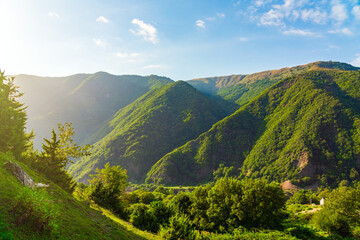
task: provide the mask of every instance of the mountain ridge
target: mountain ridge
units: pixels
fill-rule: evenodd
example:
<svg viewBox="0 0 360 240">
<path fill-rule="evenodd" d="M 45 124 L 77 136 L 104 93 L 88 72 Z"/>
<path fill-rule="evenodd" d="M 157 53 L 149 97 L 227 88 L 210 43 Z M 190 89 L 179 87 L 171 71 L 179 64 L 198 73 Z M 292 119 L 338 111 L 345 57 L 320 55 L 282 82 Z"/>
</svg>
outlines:
<svg viewBox="0 0 360 240">
<path fill-rule="evenodd" d="M 209 129 L 211 125 L 225 116 L 225 114 L 216 104 L 187 83 L 182 81 L 178 81 L 152 90 L 136 100 L 136 101 L 124 108 L 119 110 L 104 128 L 105 133 L 103 138 L 94 144 L 91 156 L 85 157 L 70 167 L 70 172 L 79 180 L 86 182 L 87 176 L 93 171 L 95 167 L 102 168 L 106 161 L 116 165 L 120 165 L 128 170 L 129 179 L 132 181 L 140 181 L 153 164 L 165 154 L 175 148 L 196 137 L 203 132 Z"/>
<path fill-rule="evenodd" d="M 191 183 L 195 184 L 211 180 L 211 174 L 221 163 L 241 169 L 240 173 L 242 177 L 265 178 L 278 181 L 297 180 L 308 177 L 313 181 L 319 181 L 323 174 L 329 184 L 345 179 L 349 179 L 348 175 L 352 168 L 359 172 L 360 161 L 357 161 L 359 151 L 356 146 L 359 142 L 358 136 L 359 128 L 358 121 L 360 105 L 358 101 L 360 97 L 357 92 L 360 88 L 360 71 L 322 70 L 312 71 L 289 78 L 278 83 L 250 102 L 242 107 L 233 114 L 218 122 L 206 133 L 167 154 L 155 164 L 148 174 L 147 181 L 151 182 L 164 183 L 169 185 L 178 184 L 183 185 Z M 326 131 L 335 134 L 333 136 Z"/>
</svg>

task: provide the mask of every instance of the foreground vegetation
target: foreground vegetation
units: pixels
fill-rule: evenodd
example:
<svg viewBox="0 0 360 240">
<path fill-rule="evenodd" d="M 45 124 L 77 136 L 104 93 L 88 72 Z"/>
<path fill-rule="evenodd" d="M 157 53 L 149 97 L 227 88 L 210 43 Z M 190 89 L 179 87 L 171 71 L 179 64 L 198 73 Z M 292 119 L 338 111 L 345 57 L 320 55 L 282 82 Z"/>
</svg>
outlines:
<svg viewBox="0 0 360 240">
<path fill-rule="evenodd" d="M 107 177 L 98 175 L 96 179 L 103 179 L 105 188 L 101 189 L 97 187 L 99 182 L 79 189 L 81 201 L 92 201 L 112 209 L 112 213 L 106 214 L 116 220 L 113 214 L 122 219 L 117 221 L 126 226 L 126 221 L 130 222 L 134 228 L 129 229 L 135 232 L 139 229 L 152 234 L 149 238 L 174 239 L 358 239 L 360 227 L 360 184 L 351 187 L 347 186 L 339 186 L 336 190 L 321 189 L 317 191 L 307 190 L 301 190 L 294 193 L 285 193 L 277 183 L 268 183 L 263 180 L 239 180 L 232 177 L 221 177 L 215 182 L 196 187 L 193 191 L 181 191 L 176 194 L 170 189 L 160 186 L 152 191 L 147 191 L 141 188 L 131 192 L 125 192 L 126 184 L 122 183 L 116 194 L 117 198 L 114 205 L 102 204 L 105 199 L 94 197 L 94 188 L 102 192 L 112 188 L 108 184 Z M 121 179 L 126 176 L 124 171 L 116 167 L 106 166 L 106 172 L 112 172 L 111 176 Z M 323 197 L 327 198 L 324 206 L 317 205 Z M 108 196 L 106 193 L 100 196 Z"/>
</svg>

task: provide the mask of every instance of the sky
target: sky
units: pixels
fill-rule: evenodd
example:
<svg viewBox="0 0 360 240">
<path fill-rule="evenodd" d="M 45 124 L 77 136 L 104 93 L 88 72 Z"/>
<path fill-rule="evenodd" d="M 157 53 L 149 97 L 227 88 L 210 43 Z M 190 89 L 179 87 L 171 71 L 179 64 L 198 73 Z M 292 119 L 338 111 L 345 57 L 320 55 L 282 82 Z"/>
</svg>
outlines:
<svg viewBox="0 0 360 240">
<path fill-rule="evenodd" d="M 360 67 L 360 0 L 354 0 L 165 0 L 98 0 L 0 0 L 0 69 L 7 74 L 13 75 L 22 73 L 43 76 L 66 76 L 78 73 L 91 73 L 103 71 L 118 75 L 127 74 L 147 75 L 154 74 L 170 77 L 175 80 L 185 80 L 203 77 L 250 73 L 299 65 L 321 60 L 346 62 Z"/>
</svg>

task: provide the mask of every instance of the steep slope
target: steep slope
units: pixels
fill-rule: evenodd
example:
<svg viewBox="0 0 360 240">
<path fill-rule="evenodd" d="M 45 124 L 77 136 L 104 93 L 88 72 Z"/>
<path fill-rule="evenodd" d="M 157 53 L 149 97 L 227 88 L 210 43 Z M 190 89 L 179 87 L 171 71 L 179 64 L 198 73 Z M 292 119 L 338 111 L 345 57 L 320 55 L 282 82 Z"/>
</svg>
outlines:
<svg viewBox="0 0 360 240">
<path fill-rule="evenodd" d="M 260 94 L 266 89 L 271 86 L 286 78 L 312 70 L 328 69 L 351 70 L 356 70 L 360 69 L 345 63 L 335 62 L 327 62 L 319 61 L 317 62 L 311 63 L 304 65 L 287 68 L 278 69 L 278 70 L 265 71 L 257 73 L 245 75 L 236 75 L 216 77 L 205 78 L 189 80 L 188 82 L 197 89 L 209 95 L 216 96 L 231 103 L 235 103 L 241 106 L 247 103 Z M 229 110 L 233 109 L 236 110 L 238 107 L 229 105 Z"/>
<path fill-rule="evenodd" d="M 166 155 L 154 165 L 148 174 L 147 181 L 169 184 L 193 184 L 210 180 L 213 171 L 222 163 L 240 168 L 242 177 L 261 178 L 278 181 L 303 179 L 305 176 L 307 183 L 320 180 L 325 184 L 337 183 L 343 179 L 351 180 L 360 169 L 360 71 L 320 70 L 309 72 L 286 79 L 275 85 L 228 117 L 217 123 L 207 132 Z"/>
<path fill-rule="evenodd" d="M 70 171 L 74 177 L 82 182 L 86 182 L 89 174 L 93 172 L 96 168 L 102 168 L 107 161 L 114 165 L 119 165 L 128 170 L 129 181 L 141 181 L 151 166 L 165 154 L 177 147 L 196 137 L 200 134 L 206 131 L 216 122 L 225 116 L 222 110 L 216 104 L 184 81 L 179 81 L 151 91 L 138 99 L 133 103 L 117 112 L 112 120 L 101 129 L 100 135 L 104 133 L 109 132 L 106 136 L 95 144 L 91 156 L 82 159 L 74 165 L 70 167 Z"/>
<path fill-rule="evenodd" d="M 48 77 L 44 78 L 35 76 L 19 75 L 15 77 L 16 84 L 20 86 L 20 91 L 25 93 L 22 100 L 25 104 L 29 106 L 27 110 L 29 118 L 27 128 L 34 129 L 38 136 L 35 143 L 39 148 L 42 137 L 48 137 L 52 128 L 56 127 L 57 123 L 72 122 L 76 132 L 76 141 L 84 143 L 88 143 L 87 137 L 94 133 L 100 125 L 113 116 L 120 108 L 124 107 L 154 87 L 166 84 L 173 81 L 170 79 L 153 75 L 145 77 L 132 75 L 125 75 L 119 76 L 113 75 L 103 72 L 99 72 L 94 74 L 79 74 L 67 77 L 51 78 Z"/>
<path fill-rule="evenodd" d="M 0 237 L 8 235 L 8 239 L 24 240 L 33 239 L 69 239 L 73 240 L 78 239 L 139 239 L 145 239 L 137 235 L 126 230 L 121 226 L 107 218 L 99 212 L 94 210 L 84 203 L 76 200 L 72 195 L 63 190 L 55 184 L 46 180 L 19 162 L 17 163 L 37 182 L 48 183 L 50 187 L 35 190 L 43 193 L 41 198 L 35 198 L 40 202 L 45 201 L 53 206 L 53 210 L 59 213 L 55 219 L 55 223 L 58 227 L 51 233 L 46 232 L 42 233 L 37 232 L 27 225 L 17 225 L 22 221 L 16 218 L 12 210 L 14 205 L 14 199 L 21 195 L 22 193 L 31 191 L 28 187 L 24 187 L 9 171 L 4 168 L 4 164 L 10 159 L 16 162 L 6 155 L 0 152 Z M 28 199 L 29 203 L 34 199 Z M 30 210 L 28 214 L 32 214 Z"/>
</svg>

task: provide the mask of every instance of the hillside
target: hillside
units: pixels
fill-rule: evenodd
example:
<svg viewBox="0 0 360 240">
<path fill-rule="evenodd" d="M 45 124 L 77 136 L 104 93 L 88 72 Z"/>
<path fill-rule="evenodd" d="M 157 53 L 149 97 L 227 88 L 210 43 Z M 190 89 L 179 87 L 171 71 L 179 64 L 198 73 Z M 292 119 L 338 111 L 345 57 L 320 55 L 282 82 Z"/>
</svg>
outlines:
<svg viewBox="0 0 360 240">
<path fill-rule="evenodd" d="M 14 217 L 13 207 L 14 205 L 14 199 L 22 194 L 31 192 L 30 187 L 24 187 L 9 171 L 4 168 L 4 164 L 10 159 L 14 162 L 14 159 L 0 152 L 0 236 L 9 236 L 9 233 L 15 240 L 42 239 L 125 239 L 146 239 L 133 233 L 126 231 L 123 227 L 109 219 L 97 211 L 94 210 L 84 203 L 77 200 L 70 194 L 63 190 L 55 184 L 48 181 L 29 169 L 26 165 L 16 162 L 37 182 L 48 183 L 50 187 L 35 190 L 39 193 L 32 196 L 41 196 L 41 198 L 35 198 L 39 201 L 48 201 L 42 204 L 46 206 L 51 206 L 53 211 L 57 211 L 59 213 L 55 219 L 56 229 L 53 230 L 51 234 L 47 232 L 41 233 L 36 232 L 29 226 L 25 225 L 17 226 L 19 220 Z M 32 202 L 33 198 L 27 200 Z"/>
<path fill-rule="evenodd" d="M 266 89 L 282 80 L 286 78 L 312 70 L 328 69 L 351 70 L 356 70 L 360 69 L 345 63 L 335 62 L 329 62 L 317 61 L 309 64 L 275 70 L 265 71 L 257 73 L 245 75 L 234 75 L 217 77 L 213 77 L 189 80 L 188 83 L 189 83 L 200 91 L 212 96 L 218 96 L 218 99 L 222 99 L 241 106 L 247 103 L 260 94 Z M 229 106 L 229 109 L 237 110 L 239 108 L 235 106 Z"/>
<path fill-rule="evenodd" d="M 121 108 L 126 106 L 148 91 L 155 87 L 163 85 L 173 81 L 170 79 L 153 75 L 145 77 L 133 75 L 113 75 L 103 72 L 99 72 L 94 74 L 78 74 L 66 77 L 41 77 L 25 75 L 19 75 L 15 77 L 15 81 L 16 85 L 20 86 L 20 91 L 25 93 L 21 100 L 28 106 L 27 113 L 29 118 L 27 125 L 27 129 L 33 129 L 37 135 L 35 142 L 36 147 L 41 147 L 41 142 L 43 137 L 49 137 L 51 128 L 56 128 L 57 123 L 71 122 L 76 130 L 75 141 L 83 143 L 92 143 L 86 138 L 96 131 L 98 127 L 109 119 Z"/>
<path fill-rule="evenodd" d="M 147 181 L 175 185 L 195 184 L 211 180 L 212 172 L 222 163 L 240 168 L 241 177 L 262 178 L 279 181 L 291 180 L 296 181 L 303 181 L 307 183 L 318 182 L 324 185 L 331 184 L 336 184 L 343 179 L 352 181 L 360 170 L 359 154 L 360 132 L 360 71 L 322 70 L 315 70 L 288 78 L 267 90 L 248 104 L 242 107 L 233 114 L 218 122 L 206 133 L 167 154 L 153 166 L 148 175 Z"/>
<path fill-rule="evenodd" d="M 97 168 L 102 168 L 107 161 L 114 165 L 119 165 L 128 170 L 129 181 L 141 181 L 154 163 L 167 153 L 180 146 L 190 140 L 194 139 L 207 130 L 216 122 L 225 116 L 224 112 L 212 101 L 184 81 L 179 81 L 174 83 L 166 85 L 161 88 L 155 89 L 144 95 L 131 104 L 117 112 L 112 119 L 97 132 L 93 138 L 97 139 L 101 136 L 106 134 L 106 136 L 96 143 L 91 152 L 91 156 L 85 157 L 69 168 L 71 174 L 78 180 L 85 183 L 89 175 Z"/>
</svg>

